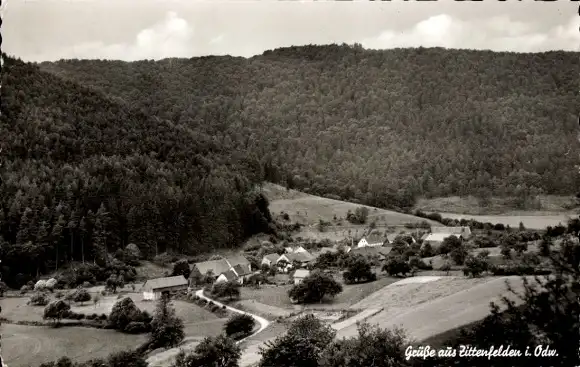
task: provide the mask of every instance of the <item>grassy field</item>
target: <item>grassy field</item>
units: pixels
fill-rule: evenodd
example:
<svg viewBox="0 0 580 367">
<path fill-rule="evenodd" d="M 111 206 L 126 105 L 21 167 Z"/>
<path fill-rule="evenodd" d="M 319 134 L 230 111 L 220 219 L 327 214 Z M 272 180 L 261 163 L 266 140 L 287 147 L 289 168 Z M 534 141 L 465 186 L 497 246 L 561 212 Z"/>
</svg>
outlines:
<svg viewBox="0 0 580 367">
<path fill-rule="evenodd" d="M 300 232 L 293 236 L 312 239 L 320 239 L 341 240 L 347 237 L 349 229 L 352 235 L 361 234 L 368 228 L 368 224 L 362 225 L 352 225 L 344 219 L 349 210 L 354 212 L 357 208 L 365 205 L 325 198 L 292 190 L 287 190 L 281 186 L 270 183 L 266 183 L 263 188 L 264 193 L 270 201 L 270 212 L 275 215 L 283 212 L 288 214 L 291 222 L 297 222 L 305 225 Z M 369 210 L 368 223 L 375 222 L 378 229 L 385 229 L 389 227 L 401 227 L 409 223 L 419 223 L 425 221 L 437 226 L 437 222 L 430 221 L 412 215 L 366 206 Z M 333 223 L 333 227 L 321 233 L 317 227 L 319 220 Z M 341 224 L 334 220 L 335 216 Z"/>
<path fill-rule="evenodd" d="M 429 212 L 445 212 L 461 214 L 478 215 L 498 215 L 502 214 L 507 215 L 550 215 L 569 212 L 578 207 L 577 200 L 572 196 L 564 196 L 544 195 L 539 197 L 536 207 L 532 209 L 521 210 L 516 208 L 514 204 L 514 198 L 491 198 L 487 206 L 482 206 L 480 201 L 476 198 L 471 196 L 465 197 L 458 197 L 458 196 L 427 199 L 423 198 L 418 200 L 414 209 Z"/>
<path fill-rule="evenodd" d="M 386 286 L 399 280 L 398 278 L 389 277 L 383 276 L 378 274 L 379 278 L 374 282 L 350 285 L 343 285 L 343 292 L 332 299 L 325 299 L 320 303 L 309 305 L 314 309 L 325 309 L 334 310 L 347 309 L 353 304 Z M 301 305 L 295 305 L 290 302 L 287 292 L 293 285 L 286 285 L 284 286 L 264 286 L 260 289 L 246 288 L 242 288 L 242 300 L 270 306 L 274 306 L 276 308 L 297 311 L 303 310 L 305 307 Z M 265 308 L 262 313 L 268 313 L 269 309 Z"/>
<path fill-rule="evenodd" d="M 383 328 L 403 327 L 407 332 L 409 336 L 416 340 L 422 340 L 479 320 L 490 313 L 489 303 L 492 301 L 499 302 L 502 296 L 509 294 L 505 283 L 508 279 L 516 290 L 521 288 L 521 277 L 484 278 L 474 279 L 458 277 L 444 277 L 440 279 L 425 283 L 393 285 L 387 287 L 355 305 L 352 307 L 383 307 L 382 311 L 366 320 L 372 324 L 377 324 Z M 353 326 L 339 331 L 339 337 L 355 335 L 357 327 Z"/>
<path fill-rule="evenodd" d="M 36 326 L 25 326 L 4 323 L 2 327 L 3 345 L 3 354 L 10 366 L 36 366 L 41 363 L 66 355 L 77 360 L 85 360 L 90 358 L 103 357 L 114 351 L 124 350 L 138 346 L 146 340 L 147 335 L 130 335 L 110 330 L 103 330 L 85 327 L 63 327 L 56 329 L 50 327 Z M 221 334 L 227 318 L 220 318 L 214 314 L 194 304 L 177 300 L 171 301 L 178 315 L 184 322 L 186 337 L 197 339 L 207 336 L 215 336 Z M 0 305 L 2 309 L 2 316 L 12 321 L 41 321 L 44 307 L 27 305 L 28 297 L 8 297 L 0 300 Z M 71 309 L 75 312 L 87 314 L 95 313 L 100 314 L 109 314 L 114 304 L 118 300 L 116 295 L 104 297 L 96 306 L 90 301 L 83 306 L 73 303 Z M 143 301 L 141 293 L 132 293 L 124 296 L 131 296 L 138 308 L 154 313 L 155 303 L 150 301 Z M 93 294 L 99 288 L 93 288 Z"/>
<path fill-rule="evenodd" d="M 3 323 L 2 328 L 2 355 L 6 364 L 11 367 L 37 366 L 42 363 L 47 362 L 66 356 L 78 361 L 85 361 L 92 358 L 107 357 L 110 353 L 134 348 L 146 341 L 147 335 L 130 335 L 108 330 L 80 327 L 69 327 L 57 328 L 16 325 Z"/>
</svg>

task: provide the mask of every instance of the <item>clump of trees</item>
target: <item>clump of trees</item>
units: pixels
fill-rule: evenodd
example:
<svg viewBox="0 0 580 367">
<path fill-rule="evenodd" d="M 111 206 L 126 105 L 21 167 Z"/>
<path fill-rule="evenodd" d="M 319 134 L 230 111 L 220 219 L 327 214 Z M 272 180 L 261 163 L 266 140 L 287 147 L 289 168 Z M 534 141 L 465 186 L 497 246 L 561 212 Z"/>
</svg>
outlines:
<svg viewBox="0 0 580 367">
<path fill-rule="evenodd" d="M 367 222 L 369 211 L 370 210 L 366 207 L 360 206 L 362 207 L 357 207 L 354 212 L 353 212 L 349 210 L 346 215 L 346 220 L 353 224 L 364 224 Z"/>
<path fill-rule="evenodd" d="M 343 272 L 343 277 L 345 284 L 350 284 L 354 283 L 367 282 L 376 280 L 376 274 L 372 270 L 370 262 L 365 259 L 364 257 L 359 255 L 354 257 L 349 263 L 347 270 Z"/>
<path fill-rule="evenodd" d="M 130 297 L 124 297 L 115 303 L 108 318 L 109 325 L 116 330 L 128 333 L 140 333 L 149 332 L 151 329 L 151 324 L 152 318 L 147 311 L 141 311 Z"/>
<path fill-rule="evenodd" d="M 171 275 L 173 276 L 177 276 L 181 275 L 185 277 L 185 279 L 189 279 L 191 272 L 191 270 L 189 264 L 186 259 L 182 259 L 174 263 L 173 268 Z"/>
<path fill-rule="evenodd" d="M 325 296 L 333 297 L 342 292 L 342 285 L 336 281 L 334 279 L 331 275 L 326 274 L 319 271 L 313 271 L 298 284 L 293 286 L 288 292 L 289 297 L 293 302 L 300 303 L 312 303 L 321 302 Z"/>
<path fill-rule="evenodd" d="M 226 298 L 231 301 L 240 297 L 241 292 L 240 291 L 241 285 L 236 281 L 226 281 L 224 282 L 219 282 L 214 284 L 211 289 L 211 295 L 217 298 Z"/>
<path fill-rule="evenodd" d="M 185 336 L 183 321 L 176 316 L 175 310 L 171 304 L 169 295 L 165 294 L 160 299 L 156 307 L 155 313 L 150 325 L 151 332 L 149 348 L 153 349 L 158 348 L 169 348 L 177 346 L 182 342 Z"/>
<path fill-rule="evenodd" d="M 408 262 L 404 260 L 402 256 L 390 256 L 387 260 L 385 264 L 383 265 L 382 270 L 387 273 L 391 276 L 405 276 L 411 271 L 411 267 L 410 267 Z"/>
<path fill-rule="evenodd" d="M 241 356 L 241 349 L 234 340 L 223 334 L 215 337 L 207 337 L 200 342 L 195 348 L 193 352 L 189 354 L 182 350 L 177 355 L 172 367 L 198 367 L 205 366 L 228 367 L 238 367 L 239 360 Z"/>
<path fill-rule="evenodd" d="M 234 314 L 226 323 L 224 327 L 225 334 L 235 340 L 241 339 L 251 334 L 255 325 L 255 321 L 251 315 L 245 314 Z"/>
</svg>

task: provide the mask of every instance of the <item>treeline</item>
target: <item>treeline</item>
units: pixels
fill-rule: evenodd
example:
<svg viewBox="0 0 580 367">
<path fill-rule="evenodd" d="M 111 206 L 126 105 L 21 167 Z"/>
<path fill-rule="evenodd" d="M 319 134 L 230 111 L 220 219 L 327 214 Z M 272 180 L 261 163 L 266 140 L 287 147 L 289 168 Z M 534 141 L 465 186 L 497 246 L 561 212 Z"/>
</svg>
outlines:
<svg viewBox="0 0 580 367">
<path fill-rule="evenodd" d="M 256 188 L 259 178 L 258 161 L 240 152 L 232 152 L 215 143 L 209 135 L 193 130 L 186 126 L 152 116 L 148 112 L 131 108 L 100 93 L 41 71 L 36 66 L 6 57 L 2 75 L 2 115 L 0 119 L 0 161 L 0 237 L 3 280 L 10 285 L 19 287 L 34 277 L 74 261 L 95 263 L 100 266 L 107 266 L 110 258 L 106 255 L 134 243 L 146 258 L 165 251 L 196 253 L 222 247 L 233 247 L 252 234 L 271 230 L 271 220 L 267 200 Z"/>
<path fill-rule="evenodd" d="M 525 207 L 536 194 L 576 194 L 580 179 L 567 173 L 575 166 L 578 149 L 575 143 L 577 90 L 579 58 L 574 52 L 516 53 L 429 48 L 382 50 L 365 50 L 357 46 L 329 45 L 282 48 L 248 59 L 225 56 L 130 62 L 94 60 L 65 60 L 55 63 L 43 63 L 41 67 L 63 77 L 91 85 L 152 115 L 186 126 L 197 133 L 210 135 L 214 144 L 232 152 L 246 152 L 260 158 L 260 177 L 292 188 L 380 207 L 409 208 L 417 196 L 476 195 L 484 200 L 492 196 L 515 196 L 520 206 Z"/>
</svg>

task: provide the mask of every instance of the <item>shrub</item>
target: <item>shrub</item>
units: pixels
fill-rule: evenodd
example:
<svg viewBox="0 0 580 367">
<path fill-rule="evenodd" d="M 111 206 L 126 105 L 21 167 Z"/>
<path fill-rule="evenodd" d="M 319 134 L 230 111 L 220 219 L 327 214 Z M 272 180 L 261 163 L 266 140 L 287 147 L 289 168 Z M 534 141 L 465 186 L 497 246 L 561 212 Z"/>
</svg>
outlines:
<svg viewBox="0 0 580 367">
<path fill-rule="evenodd" d="M 87 282 L 89 281 L 84 281 L 86 282 L 83 282 L 82 286 L 83 288 L 87 288 L 91 287 L 91 283 Z"/>
<path fill-rule="evenodd" d="M 27 293 L 30 289 L 28 286 L 24 285 L 23 285 L 20 290 L 20 294 L 23 295 Z"/>
<path fill-rule="evenodd" d="M 253 329 L 255 324 L 255 320 L 250 316 L 246 314 L 236 314 L 229 319 L 224 326 L 224 330 L 226 334 L 231 337 L 236 334 L 240 334 L 243 338 L 251 333 Z M 236 340 L 240 338 L 234 338 Z"/>
<path fill-rule="evenodd" d="M 89 293 L 86 289 L 79 289 L 74 296 L 74 301 L 83 304 L 83 303 L 91 300 L 91 296 Z"/>
<path fill-rule="evenodd" d="M 51 319 L 55 321 L 55 325 L 64 317 L 70 312 L 70 306 L 65 302 L 61 300 L 58 300 L 47 305 L 44 310 L 43 319 Z"/>
<path fill-rule="evenodd" d="M 126 333 L 135 334 L 144 333 L 148 332 L 150 329 L 150 325 L 143 322 L 132 321 L 126 326 L 124 330 Z"/>
<path fill-rule="evenodd" d="M 39 306 L 45 306 L 49 304 L 49 298 L 46 294 L 39 292 L 40 293 L 35 293 L 30 299 L 28 303 L 32 305 Z"/>
</svg>

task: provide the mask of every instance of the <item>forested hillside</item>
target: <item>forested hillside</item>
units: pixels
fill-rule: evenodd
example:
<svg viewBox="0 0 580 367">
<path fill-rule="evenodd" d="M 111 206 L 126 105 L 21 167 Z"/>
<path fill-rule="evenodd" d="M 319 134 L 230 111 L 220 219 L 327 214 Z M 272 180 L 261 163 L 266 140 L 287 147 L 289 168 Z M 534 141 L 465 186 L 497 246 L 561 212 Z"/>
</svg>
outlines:
<svg viewBox="0 0 580 367">
<path fill-rule="evenodd" d="M 409 207 L 417 196 L 477 195 L 482 198 L 493 196 L 517 196 L 525 203 L 530 194 L 575 194 L 580 181 L 577 176 L 569 174 L 577 161 L 579 151 L 576 143 L 576 111 L 578 96 L 578 53 L 558 52 L 527 54 L 430 48 L 372 51 L 356 46 L 328 45 L 277 49 L 249 59 L 229 57 L 209 57 L 138 62 L 65 60 L 40 65 L 46 70 L 100 89 L 148 114 L 186 126 L 197 133 L 211 135 L 211 142 L 227 152 L 246 152 L 260 158 L 262 178 L 313 193 L 357 200 L 379 207 Z"/>
<path fill-rule="evenodd" d="M 135 110 L 98 92 L 41 71 L 36 66 L 6 57 L 2 77 L 2 115 L 0 119 L 0 162 L 0 232 L 3 279 L 8 283 L 20 285 L 30 278 L 74 260 L 106 266 L 109 258 L 105 255 L 134 242 L 147 257 L 166 250 L 194 253 L 218 247 L 233 247 L 252 234 L 268 229 L 270 218 L 267 200 L 253 189 L 259 178 L 255 161 L 238 152 L 233 153 L 215 142 L 210 136 L 183 125 L 152 116 L 146 111 Z"/>
</svg>

